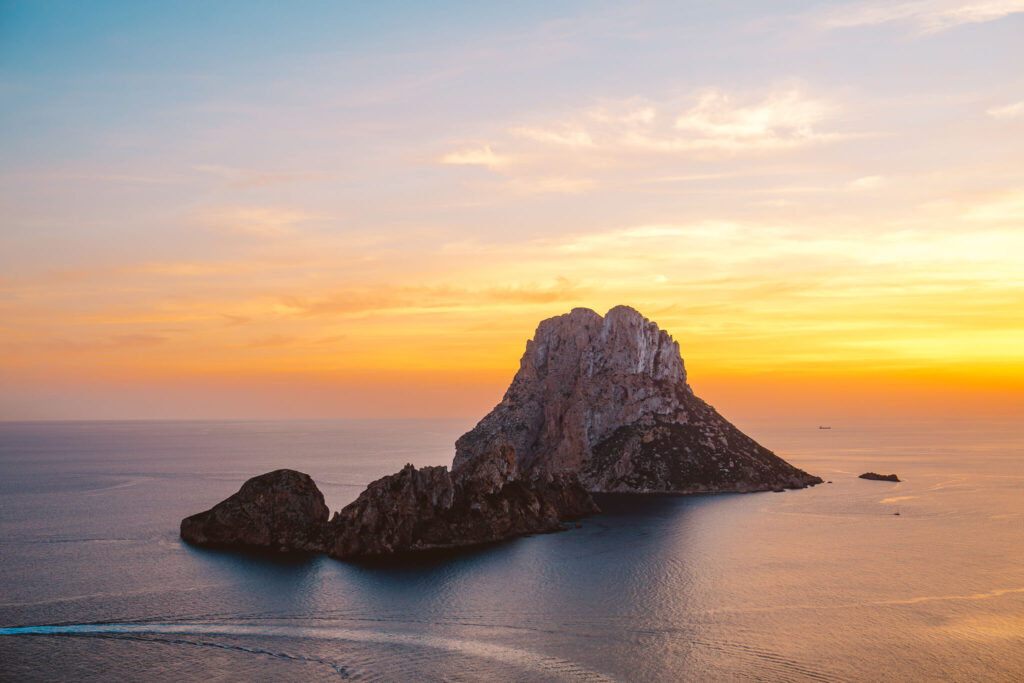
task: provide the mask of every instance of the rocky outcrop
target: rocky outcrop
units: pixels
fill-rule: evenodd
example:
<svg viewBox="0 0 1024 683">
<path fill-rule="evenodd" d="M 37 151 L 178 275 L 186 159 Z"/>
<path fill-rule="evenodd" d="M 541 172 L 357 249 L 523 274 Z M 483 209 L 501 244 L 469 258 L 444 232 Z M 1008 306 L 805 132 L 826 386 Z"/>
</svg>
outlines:
<svg viewBox="0 0 1024 683">
<path fill-rule="evenodd" d="M 444 467 L 426 467 L 418 469 L 409 464 L 399 472 L 371 483 L 358 499 L 335 515 L 330 524 L 328 553 L 337 558 L 376 556 L 405 552 L 450 548 L 493 542 L 527 534 L 552 532 L 563 529 L 563 523 L 598 511 L 596 505 L 575 476 L 565 473 L 553 475 L 539 473 L 528 479 L 518 478 L 511 450 L 499 448 L 479 460 L 450 472 Z"/>
<path fill-rule="evenodd" d="M 902 481 L 894 474 L 884 475 L 872 472 L 869 472 L 859 475 L 859 478 L 870 480 L 898 482 Z"/>
<path fill-rule="evenodd" d="M 322 552 L 325 548 L 325 532 L 329 514 L 324 498 L 309 475 L 292 470 L 281 469 L 255 477 L 246 481 L 238 492 L 206 511 L 188 517 L 181 521 L 180 535 L 186 542 L 203 546 L 232 546 L 262 548 L 279 551 L 299 551 Z"/>
<path fill-rule="evenodd" d="M 822 480 L 787 463 L 745 435 L 694 394 L 686 380 L 686 373 L 677 342 L 632 308 L 618 305 L 603 316 L 582 307 L 542 322 L 526 348 L 517 373 L 500 404 L 456 442 L 455 468 L 471 461 L 500 442 L 510 445 L 522 472 L 575 472 L 589 491 L 684 493 L 769 490 L 806 487 Z"/>
<path fill-rule="evenodd" d="M 745 435 L 717 414 L 712 407 L 694 397 L 691 402 L 691 414 L 696 418 L 686 422 L 677 422 L 658 417 L 650 417 L 620 428 L 593 448 L 593 454 L 584 467 L 582 477 L 592 491 L 620 492 L 711 493 L 793 489 L 821 483 L 819 479 L 787 463 Z"/>
<path fill-rule="evenodd" d="M 603 317 L 586 308 L 543 321 L 529 342 L 517 373 L 500 404 L 457 441 L 452 471 L 445 467 L 406 468 L 371 483 L 364 492 L 329 521 L 323 497 L 307 475 L 284 469 L 251 479 L 235 495 L 206 512 L 182 520 L 181 538 L 200 545 L 243 545 L 289 550 L 319 550 L 338 558 L 353 558 L 473 545 L 565 528 L 563 523 L 598 511 L 589 492 L 678 493 L 753 491 L 805 487 L 822 481 L 782 460 L 737 429 L 691 392 L 678 345 L 670 336 L 630 307 L 618 306 Z"/>
<path fill-rule="evenodd" d="M 435 549 L 446 549 L 493 542 L 533 533 L 548 533 L 564 529 L 564 523 L 599 511 L 591 496 L 572 473 L 538 473 L 521 480 L 510 448 L 500 448 L 450 473 L 446 467 L 405 468 L 370 484 L 357 500 L 346 506 L 328 523 L 328 511 L 322 494 L 308 475 L 291 470 L 280 470 L 252 478 L 235 494 L 210 509 L 182 520 L 181 538 L 198 546 L 260 548 L 281 551 L 325 552 L 339 559 L 376 556 Z"/>
</svg>

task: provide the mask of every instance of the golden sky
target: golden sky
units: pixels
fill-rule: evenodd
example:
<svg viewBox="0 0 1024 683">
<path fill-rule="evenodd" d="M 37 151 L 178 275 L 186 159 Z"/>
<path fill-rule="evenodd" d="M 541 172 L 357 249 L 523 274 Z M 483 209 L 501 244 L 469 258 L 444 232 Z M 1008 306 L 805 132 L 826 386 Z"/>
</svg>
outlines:
<svg viewBox="0 0 1024 683">
<path fill-rule="evenodd" d="M 727 415 L 835 420 L 845 415 L 1020 414 L 1024 407 L 1024 32 L 1024 2 L 911 0 L 893 3 L 731 3 L 681 8 L 675 3 L 524 3 L 513 9 L 447 2 L 428 8 L 390 4 L 350 11 L 332 3 L 303 12 L 266 5 L 10 4 L 1 13 L 0 109 L 0 419 L 243 417 L 481 416 L 499 400 L 538 321 L 576 308 L 631 304 L 678 339 L 695 390 Z"/>
</svg>

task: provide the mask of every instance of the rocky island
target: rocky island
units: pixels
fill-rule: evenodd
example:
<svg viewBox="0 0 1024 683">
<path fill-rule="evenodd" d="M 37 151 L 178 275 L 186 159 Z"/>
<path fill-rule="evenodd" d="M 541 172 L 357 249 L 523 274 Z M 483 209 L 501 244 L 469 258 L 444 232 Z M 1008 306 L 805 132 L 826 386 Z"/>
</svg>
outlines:
<svg viewBox="0 0 1024 683">
<path fill-rule="evenodd" d="M 883 481 L 898 482 L 902 481 L 894 474 L 884 475 L 873 472 L 867 472 L 858 476 L 860 478 L 870 480 Z"/>
<path fill-rule="evenodd" d="M 520 367 L 503 399 L 476 427 L 456 441 L 455 467 L 502 443 L 513 448 L 520 468 L 527 471 L 574 472 L 590 492 L 675 493 L 740 492 L 806 487 L 822 480 L 792 466 L 746 436 L 691 391 L 677 341 L 631 307 L 617 306 L 603 316 L 584 308 L 541 322 L 520 362 Z"/>
<path fill-rule="evenodd" d="M 322 494 L 309 475 L 292 470 L 282 469 L 263 474 L 246 481 L 238 492 L 207 511 L 185 518 L 180 525 L 180 536 L 191 544 L 218 547 L 259 547 L 282 551 L 322 552 L 325 546 L 325 534 L 329 513 Z"/>
<path fill-rule="evenodd" d="M 181 525 L 181 538 L 193 544 L 261 547 L 278 550 L 324 552 L 341 559 L 466 546 L 563 529 L 564 523 L 599 511 L 590 492 L 685 494 L 777 490 L 815 485 L 823 480 L 794 467 L 744 434 L 692 393 L 677 342 L 631 307 L 617 306 L 603 316 L 583 307 L 542 322 L 527 345 L 519 369 L 500 403 L 470 431 L 457 440 L 453 467 L 407 467 L 370 484 L 358 498 L 327 521 L 323 497 L 307 475 L 284 469 L 249 480 L 238 493 L 207 511 L 184 519 Z"/>
</svg>

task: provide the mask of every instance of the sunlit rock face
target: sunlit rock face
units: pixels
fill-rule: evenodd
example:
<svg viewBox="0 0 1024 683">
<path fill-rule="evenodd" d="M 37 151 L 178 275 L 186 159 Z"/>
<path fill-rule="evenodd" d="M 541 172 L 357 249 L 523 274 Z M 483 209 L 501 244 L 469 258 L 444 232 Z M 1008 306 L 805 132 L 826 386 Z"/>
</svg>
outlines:
<svg viewBox="0 0 1024 683">
<path fill-rule="evenodd" d="M 617 306 L 603 316 L 582 307 L 542 322 L 527 345 L 517 373 L 500 404 L 456 442 L 455 468 L 502 442 L 512 447 L 519 469 L 525 472 L 575 472 L 589 491 L 694 493 L 798 488 L 818 483 L 822 480 L 793 467 L 739 431 L 691 391 L 677 342 L 631 307 Z"/>
</svg>

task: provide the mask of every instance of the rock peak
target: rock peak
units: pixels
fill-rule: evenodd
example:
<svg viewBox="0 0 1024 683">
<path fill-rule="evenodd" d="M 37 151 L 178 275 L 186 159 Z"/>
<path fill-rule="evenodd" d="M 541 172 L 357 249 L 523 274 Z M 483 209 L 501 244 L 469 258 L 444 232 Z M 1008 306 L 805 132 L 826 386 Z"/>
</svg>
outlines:
<svg viewBox="0 0 1024 683">
<path fill-rule="evenodd" d="M 596 374 L 645 374 L 656 380 L 686 383 L 686 373 L 678 345 L 669 334 L 631 307 L 620 305 L 614 307 L 603 317 L 589 308 L 574 308 L 570 313 L 546 319 L 540 323 L 532 340 L 528 341 L 520 372 L 546 374 L 553 369 L 563 371 L 572 366 L 589 376 Z"/>
<path fill-rule="evenodd" d="M 470 431 L 456 442 L 455 468 L 501 445 L 513 449 L 519 473 L 575 471 L 590 490 L 686 492 L 801 487 L 819 480 L 789 465 L 742 433 L 691 392 L 677 341 L 632 307 L 622 305 L 611 308 L 603 317 L 588 308 L 574 308 L 570 313 L 543 320 L 526 346 L 519 369 L 501 402 Z"/>
</svg>

